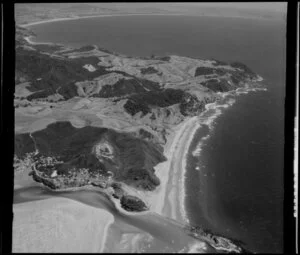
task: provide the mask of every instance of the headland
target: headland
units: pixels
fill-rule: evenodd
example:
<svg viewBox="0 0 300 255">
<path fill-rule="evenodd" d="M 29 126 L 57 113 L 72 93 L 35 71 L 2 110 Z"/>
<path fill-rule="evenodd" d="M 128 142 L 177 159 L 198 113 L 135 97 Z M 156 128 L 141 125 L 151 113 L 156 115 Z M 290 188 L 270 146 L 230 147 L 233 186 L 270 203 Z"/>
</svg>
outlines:
<svg viewBox="0 0 300 255">
<path fill-rule="evenodd" d="M 206 105 L 218 101 L 223 93 L 237 90 L 246 86 L 255 87 L 261 78 L 241 62 L 230 63 L 209 59 L 196 59 L 179 56 L 152 56 L 148 58 L 133 58 L 114 53 L 94 45 L 90 45 L 77 49 L 67 48 L 62 45 L 33 43 L 29 38 L 35 34 L 23 27 L 17 27 L 16 42 L 16 74 L 15 113 L 16 123 L 15 150 L 16 178 L 23 169 L 29 169 L 33 180 L 56 191 L 86 189 L 93 186 L 105 193 L 122 213 L 132 215 L 154 213 L 176 220 L 184 224 L 188 223 L 184 213 L 184 177 L 187 151 L 198 125 L 198 118 L 206 109 Z"/>
</svg>

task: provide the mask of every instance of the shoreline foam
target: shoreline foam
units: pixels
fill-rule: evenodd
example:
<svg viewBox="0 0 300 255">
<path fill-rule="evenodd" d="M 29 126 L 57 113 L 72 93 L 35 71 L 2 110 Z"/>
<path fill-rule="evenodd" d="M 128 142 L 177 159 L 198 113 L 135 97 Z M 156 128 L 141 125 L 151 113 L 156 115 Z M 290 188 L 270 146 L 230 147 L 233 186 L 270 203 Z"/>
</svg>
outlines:
<svg viewBox="0 0 300 255">
<path fill-rule="evenodd" d="M 215 110 L 215 113 L 208 117 L 202 121 L 200 121 L 200 125 L 207 125 L 209 129 L 208 134 L 200 139 L 195 149 L 193 150 L 192 155 L 195 157 L 200 155 L 203 144 L 203 142 L 209 139 L 211 130 L 213 129 L 212 122 L 213 124 L 214 120 L 218 118 L 223 112 L 223 111 L 219 109 L 226 109 L 231 106 L 236 102 L 235 98 L 240 95 L 243 94 L 247 94 L 250 92 L 263 91 L 267 91 L 267 88 L 261 87 L 248 88 L 247 84 L 245 88 L 241 87 L 236 89 L 236 90 L 218 94 L 227 101 L 224 102 L 223 104 L 219 104 L 216 102 L 209 104 L 206 105 L 206 110 L 213 109 Z M 257 81 L 260 82 L 264 80 L 260 75 Z M 226 100 L 227 97 L 231 97 L 229 96 L 233 97 Z"/>
<path fill-rule="evenodd" d="M 185 185 L 187 166 L 187 158 L 189 149 L 197 131 L 204 125 L 208 126 L 209 130 L 208 129 L 208 134 L 201 138 L 196 148 L 192 153 L 194 157 L 200 155 L 202 145 L 205 140 L 209 139 L 211 130 L 212 132 L 214 121 L 224 112 L 220 109 L 226 109 L 231 106 L 236 102 L 235 98 L 230 98 L 226 100 L 226 98 L 231 95 L 235 97 L 241 94 L 247 94 L 250 92 L 262 91 L 266 91 L 268 88 L 262 88 L 258 87 L 250 88 L 247 86 L 244 88 L 239 88 L 234 91 L 233 90 L 233 94 L 229 93 L 222 93 L 223 98 L 227 101 L 221 104 L 217 102 L 210 103 L 205 105 L 205 110 L 197 117 L 198 121 L 195 126 L 192 130 L 189 137 L 187 141 L 184 145 L 184 152 L 182 158 L 182 162 L 181 166 L 182 166 L 180 182 L 179 189 L 179 198 L 180 210 L 181 216 L 186 223 L 189 223 L 189 219 L 187 217 L 185 205 L 186 201 L 185 199 L 186 195 L 186 185 Z M 203 117 L 207 111 L 212 109 L 216 110 L 212 115 L 207 117 Z M 264 80 L 260 75 L 257 81 L 260 82 Z M 196 170 L 200 171 L 200 168 Z"/>
</svg>

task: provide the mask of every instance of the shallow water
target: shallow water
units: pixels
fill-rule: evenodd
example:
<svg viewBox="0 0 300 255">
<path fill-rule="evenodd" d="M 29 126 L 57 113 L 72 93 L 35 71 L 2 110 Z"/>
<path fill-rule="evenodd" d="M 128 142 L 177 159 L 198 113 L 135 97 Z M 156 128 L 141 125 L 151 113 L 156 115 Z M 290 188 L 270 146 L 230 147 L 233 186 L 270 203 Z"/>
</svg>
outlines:
<svg viewBox="0 0 300 255">
<path fill-rule="evenodd" d="M 43 187 L 36 186 L 36 187 L 21 188 L 15 191 L 14 198 L 14 203 L 17 207 L 17 203 L 24 203 L 32 201 L 47 199 L 54 197 L 65 197 L 85 204 L 91 206 L 108 210 L 114 216 L 115 220 L 111 227 L 114 229 L 124 229 L 120 232 L 140 234 L 144 238 L 138 244 L 140 251 L 147 252 L 177 252 L 181 250 L 185 250 L 188 251 L 190 247 L 198 243 L 200 248 L 202 244 L 198 240 L 187 235 L 183 229 L 183 225 L 177 223 L 177 222 L 154 213 L 149 213 L 145 215 L 126 215 L 118 211 L 113 204 L 103 193 L 95 191 L 87 190 L 60 192 L 55 192 Z M 213 251 L 215 250 L 208 246 L 207 251 Z"/>
</svg>

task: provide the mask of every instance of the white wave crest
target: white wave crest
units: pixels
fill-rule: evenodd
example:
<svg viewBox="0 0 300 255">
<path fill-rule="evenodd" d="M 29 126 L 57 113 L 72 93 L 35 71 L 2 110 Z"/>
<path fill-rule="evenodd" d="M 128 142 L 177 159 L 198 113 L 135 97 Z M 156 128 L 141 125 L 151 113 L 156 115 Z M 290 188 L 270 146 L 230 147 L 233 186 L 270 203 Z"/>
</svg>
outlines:
<svg viewBox="0 0 300 255">
<path fill-rule="evenodd" d="M 190 145 L 192 140 L 194 137 L 195 133 L 202 125 L 206 125 L 209 129 L 209 133 L 200 140 L 192 154 L 195 157 L 199 157 L 204 143 L 210 137 L 210 133 L 213 129 L 213 124 L 215 120 L 218 116 L 222 114 L 222 109 L 225 109 L 232 105 L 236 102 L 235 98 L 231 98 L 227 99 L 227 97 L 233 97 L 242 94 L 246 94 L 250 91 L 266 91 L 266 88 L 250 88 L 247 83 L 244 88 L 239 88 L 234 91 L 227 92 L 223 93 L 216 93 L 222 99 L 212 103 L 205 104 L 205 110 L 199 115 L 198 119 L 197 128 L 193 129 L 192 133 L 190 136 L 190 141 L 187 143 Z M 181 203 L 180 210 L 181 214 L 186 223 L 189 223 L 189 221 L 185 210 L 184 203 L 186 195 L 185 184 L 185 171 L 181 171 L 182 173 L 180 185 L 182 192 L 180 192 L 180 199 Z M 199 253 L 199 250 L 201 247 L 203 252 L 203 246 L 205 243 L 201 244 L 197 243 L 192 245 L 189 249 L 188 253 Z M 188 149 L 187 148 L 182 165 L 183 169 L 186 169 L 186 161 L 187 153 Z M 199 166 L 195 168 L 197 171 L 201 171 Z M 212 113 L 209 112 L 212 111 Z"/>
<path fill-rule="evenodd" d="M 195 149 L 192 153 L 193 156 L 195 157 L 200 155 L 202 148 L 202 147 L 204 143 L 210 136 L 210 134 L 209 134 L 205 136 L 200 140 Z"/>
<path fill-rule="evenodd" d="M 233 105 L 236 101 L 237 100 L 230 98 L 232 99 L 227 100 L 227 102 L 223 104 L 219 104 L 215 102 L 216 103 L 211 103 L 206 105 L 206 110 L 198 118 L 200 126 L 203 125 L 207 125 L 210 131 L 213 129 L 213 125 L 215 120 L 218 116 L 222 114 L 222 108 L 225 109 Z M 210 134 L 208 134 L 201 139 L 196 147 L 196 148 L 192 153 L 193 156 L 199 156 L 201 152 L 201 149 L 205 140 L 207 140 L 210 136 Z M 210 110 L 214 110 L 214 113 L 208 117 L 204 115 Z"/>
<path fill-rule="evenodd" d="M 207 125 L 210 129 L 214 127 L 212 125 L 214 121 L 220 114 L 221 116 L 222 111 L 219 109 L 225 109 L 233 105 L 236 101 L 235 99 L 231 98 L 230 99 L 225 102 L 226 103 L 221 104 L 214 102 L 216 103 L 211 103 L 206 105 L 206 109 L 199 117 L 199 121 L 200 125 L 204 125 L 203 124 Z M 214 113 L 209 116 L 210 117 L 205 116 L 209 110 L 214 110 Z"/>
</svg>

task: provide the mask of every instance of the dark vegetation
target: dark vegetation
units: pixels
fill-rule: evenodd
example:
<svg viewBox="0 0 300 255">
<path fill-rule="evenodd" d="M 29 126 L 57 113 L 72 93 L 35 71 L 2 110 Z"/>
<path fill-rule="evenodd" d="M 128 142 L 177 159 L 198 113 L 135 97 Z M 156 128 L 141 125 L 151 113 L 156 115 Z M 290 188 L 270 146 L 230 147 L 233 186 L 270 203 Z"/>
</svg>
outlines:
<svg viewBox="0 0 300 255">
<path fill-rule="evenodd" d="M 208 67 L 197 67 L 195 71 L 195 77 L 197 76 L 204 75 L 208 75 L 216 73 L 214 71 L 215 69 Z"/>
<path fill-rule="evenodd" d="M 75 128 L 68 122 L 58 122 L 48 125 L 46 129 L 32 133 L 33 140 L 28 134 L 15 135 L 15 154 L 20 158 L 24 158 L 26 153 L 35 151 L 34 140 L 39 153 L 36 157 L 37 162 L 40 157 L 53 157 L 62 162 L 58 163 L 54 165 L 36 164 L 36 169 L 48 175 L 52 174 L 54 167 L 58 175 L 66 175 L 71 171 L 77 171 L 82 168 L 87 168 L 91 174 L 100 174 L 104 176 L 109 176 L 108 171 L 113 172 L 115 180 L 125 182 L 129 184 L 143 189 L 152 190 L 159 184 L 159 179 L 155 176 L 153 167 L 160 162 L 165 160 L 162 147 L 153 144 L 125 133 L 121 133 L 108 129 L 88 126 L 80 129 Z M 103 157 L 101 163 L 92 150 L 93 146 L 102 139 L 106 139 L 114 149 L 113 160 Z"/>
<path fill-rule="evenodd" d="M 239 62 L 234 62 L 230 64 L 231 66 L 235 68 L 239 68 L 241 69 L 248 75 L 252 78 L 252 77 L 255 78 L 256 76 L 256 74 L 248 67 L 244 64 Z"/>
<path fill-rule="evenodd" d="M 238 86 L 240 83 L 245 81 L 250 78 L 250 79 L 255 78 L 256 78 L 256 74 L 254 75 L 246 73 L 248 72 L 242 71 L 234 71 L 236 72 L 231 72 L 231 79 L 235 86 Z"/>
<path fill-rule="evenodd" d="M 77 94 L 77 87 L 75 86 L 75 82 L 80 81 L 89 80 L 111 72 L 106 71 L 104 67 L 97 66 L 99 61 L 97 57 L 86 57 L 71 59 L 62 59 L 54 58 L 36 51 L 31 51 L 20 48 L 16 50 L 16 80 L 20 82 L 20 78 L 23 78 L 31 83 L 28 87 L 29 91 L 35 92 L 27 97 L 29 101 L 34 99 L 45 98 L 56 93 L 60 93 L 66 100 L 78 95 Z M 117 97 L 126 95 L 143 93 L 149 90 L 154 91 L 159 91 L 160 87 L 158 83 L 144 79 L 137 78 L 120 71 L 116 71 L 132 79 L 122 79 L 113 85 L 104 85 L 99 93 L 99 94 L 93 96 L 109 98 L 110 97 Z M 86 64 L 90 64 L 97 67 L 96 72 L 90 72 L 82 67 Z"/>
<path fill-rule="evenodd" d="M 140 69 L 141 73 L 141 74 L 146 75 L 144 74 L 149 74 L 158 73 L 158 72 L 155 68 L 151 67 L 146 67 L 148 68 L 144 68 Z"/>
<path fill-rule="evenodd" d="M 122 196 L 121 201 L 121 205 L 125 210 L 130 211 L 143 211 L 147 210 L 147 207 L 143 201 L 136 197 L 135 196 L 125 195 L 126 196 Z"/>
<path fill-rule="evenodd" d="M 125 109 L 129 114 L 134 115 L 139 112 L 141 111 L 144 115 L 151 112 L 151 106 L 166 107 L 176 104 L 181 102 L 185 94 L 185 92 L 181 90 L 175 89 L 164 89 L 166 90 L 156 91 L 147 91 L 147 92 L 136 95 L 129 96 L 127 101 L 124 106 Z"/>
<path fill-rule="evenodd" d="M 183 116 L 192 116 L 196 115 L 202 111 L 203 111 L 205 107 L 205 103 L 202 101 L 198 101 L 198 98 L 197 100 L 196 96 L 188 94 L 188 95 L 185 96 L 185 100 L 182 101 L 180 105 L 180 111 Z"/>
<path fill-rule="evenodd" d="M 233 85 L 232 87 L 226 80 L 220 80 L 220 81 L 216 79 L 211 79 L 201 83 L 204 87 L 206 87 L 215 92 L 226 92 L 233 89 Z"/>
<path fill-rule="evenodd" d="M 145 114 L 151 113 L 151 107 L 159 107 L 164 108 L 175 104 L 179 104 L 181 114 L 185 116 L 198 114 L 200 112 L 204 109 L 204 102 L 198 101 L 197 97 L 190 94 L 181 90 L 175 89 L 169 89 L 171 88 L 159 91 L 148 91 L 148 92 L 128 97 L 128 101 L 124 105 L 125 110 L 130 114 L 134 115 L 139 112 L 142 112 L 142 115 L 147 115 Z"/>
<path fill-rule="evenodd" d="M 124 194 L 124 192 L 122 188 L 122 185 L 119 183 L 114 182 L 114 183 L 111 184 L 111 186 L 114 190 L 113 197 L 118 198 L 116 199 L 120 199 Z"/>
<path fill-rule="evenodd" d="M 139 134 L 142 139 L 146 139 L 150 140 L 154 139 L 154 135 L 146 130 L 142 128 L 139 130 Z"/>
<path fill-rule="evenodd" d="M 102 97 L 108 98 L 109 97 L 116 97 L 133 94 L 138 94 L 146 92 L 149 90 L 154 91 L 159 91 L 160 87 L 158 83 L 144 79 L 134 78 L 133 77 L 130 79 L 121 79 L 117 81 L 114 85 L 104 85 L 101 90 L 97 96 Z"/>
<path fill-rule="evenodd" d="M 79 47 L 81 48 L 71 49 L 63 52 L 63 54 L 65 54 L 80 52 L 85 52 L 90 51 L 95 49 L 95 47 L 91 45 L 86 45 L 88 46 Z"/>
<path fill-rule="evenodd" d="M 221 76 L 226 74 L 228 71 L 226 69 L 222 68 L 216 68 L 215 71 L 216 74 Z"/>
<path fill-rule="evenodd" d="M 62 45 L 52 44 L 38 44 L 33 47 L 37 50 L 41 52 L 45 52 L 50 53 L 50 54 L 63 49 L 63 46 Z"/>
<path fill-rule="evenodd" d="M 129 99 L 124 105 L 124 109 L 132 116 L 141 111 L 143 116 L 151 112 L 151 108 L 148 106 L 146 102 L 142 102 L 139 100 Z"/>
<path fill-rule="evenodd" d="M 37 182 L 42 183 L 46 186 L 52 189 L 56 189 L 58 188 L 56 184 L 53 182 L 45 178 L 43 178 L 38 175 L 33 171 L 31 174 L 33 179 Z"/>
<path fill-rule="evenodd" d="M 27 133 L 28 134 L 23 134 L 15 135 L 14 146 L 15 154 L 19 157 L 23 158 L 26 154 L 27 153 L 34 152 L 35 150 L 35 146 L 33 141 L 29 134 Z"/>
<path fill-rule="evenodd" d="M 202 67 L 198 67 L 197 69 L 196 67 L 195 73 L 195 77 L 198 76 L 202 75 L 206 75 L 215 74 L 222 75 L 226 74 L 226 70 L 222 68 L 218 68 Z"/>
<path fill-rule="evenodd" d="M 239 80 L 236 75 L 232 74 L 231 77 L 231 79 L 235 86 L 238 86 L 240 81 Z"/>
<path fill-rule="evenodd" d="M 97 65 L 99 61 L 97 57 L 91 56 L 72 59 L 66 58 L 59 58 L 41 53 L 41 51 L 52 53 L 56 50 L 61 49 L 62 45 L 41 44 L 33 46 L 38 50 L 36 51 L 29 50 L 21 47 L 16 48 L 16 74 L 15 79 L 17 83 L 28 81 L 30 82 L 29 90 L 34 93 L 26 97 L 29 100 L 45 98 L 56 93 L 62 95 L 65 101 L 77 95 L 77 88 L 74 82 L 91 80 L 104 74 L 110 73 L 110 71 L 106 71 L 105 68 Z M 132 79 L 122 79 L 113 85 L 104 85 L 96 97 L 116 97 L 129 96 L 124 108 L 129 114 L 133 115 L 140 111 L 144 115 L 151 112 L 151 106 L 166 107 L 177 103 L 181 103 L 181 112 L 187 114 L 186 109 L 192 110 L 192 105 L 197 105 L 197 100 L 193 97 L 190 103 L 181 101 L 185 98 L 184 92 L 177 90 L 161 90 L 158 83 L 143 79 L 140 79 L 126 73 L 119 71 L 115 71 Z M 233 62 L 230 66 L 242 69 L 242 71 L 230 71 L 220 68 L 198 67 L 195 72 L 195 76 L 215 74 L 216 75 L 225 75 L 227 72 L 232 74 L 231 79 L 234 85 L 233 87 L 224 80 L 219 82 L 215 79 L 211 79 L 201 84 L 215 92 L 224 92 L 230 90 L 235 86 L 238 86 L 240 81 L 249 78 L 256 78 L 256 74 L 244 64 L 237 62 Z M 22 37 L 33 35 L 29 30 L 17 27 L 16 42 L 22 45 L 29 45 Z M 64 53 L 81 52 L 94 49 L 94 46 L 85 46 L 78 49 L 73 49 Z M 158 72 L 154 67 L 141 68 L 141 73 L 146 74 Z M 90 72 L 82 67 L 86 64 L 91 64 L 98 69 L 94 72 Z M 160 56 L 152 56 L 152 58 L 164 61 L 169 61 L 171 56 L 158 57 Z M 228 63 L 216 60 L 214 66 L 228 65 Z"/>
<path fill-rule="evenodd" d="M 82 59 L 61 59 L 53 58 L 47 55 L 34 51 L 30 51 L 20 48 L 16 49 L 16 71 L 18 75 L 26 77 L 32 84 L 27 88 L 32 92 L 44 90 L 44 92 L 35 93 L 29 96 L 28 101 L 37 98 L 46 97 L 56 93 L 56 90 L 60 87 L 59 93 L 66 99 L 69 99 L 77 94 L 74 84 L 77 81 L 81 81 L 89 79 L 92 79 L 101 75 L 110 73 L 100 66 L 95 72 L 90 72 L 83 67 L 84 64 L 94 64 L 98 63 L 97 57 L 90 57 Z M 40 81 L 36 79 L 41 78 Z"/>
<path fill-rule="evenodd" d="M 157 145 L 148 142 L 125 133 L 110 132 L 108 138 L 109 142 L 113 145 L 119 160 L 119 166 L 121 170 L 115 169 L 111 170 L 115 175 L 115 179 L 120 181 L 124 181 L 127 183 L 143 189 L 152 190 L 159 184 L 159 179 L 155 176 L 153 167 L 157 164 L 165 160 L 165 158 L 163 155 L 163 148 Z"/>
</svg>

